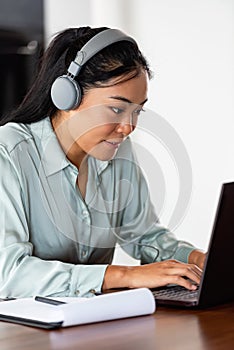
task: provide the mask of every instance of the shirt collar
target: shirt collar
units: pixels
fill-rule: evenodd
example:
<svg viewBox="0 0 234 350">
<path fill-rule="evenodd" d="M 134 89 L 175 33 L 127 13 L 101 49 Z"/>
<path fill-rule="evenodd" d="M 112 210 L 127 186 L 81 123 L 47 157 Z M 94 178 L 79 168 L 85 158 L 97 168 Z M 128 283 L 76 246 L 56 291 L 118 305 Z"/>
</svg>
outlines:
<svg viewBox="0 0 234 350">
<path fill-rule="evenodd" d="M 103 161 L 96 159 L 92 157 L 89 157 L 89 160 L 92 165 L 93 166 L 94 166 L 97 172 L 98 177 L 108 166 L 109 165 L 111 164 L 111 161 Z"/>
<path fill-rule="evenodd" d="M 30 125 L 32 131 L 35 138 L 36 143 L 40 141 L 41 156 L 41 160 L 46 176 L 50 176 L 59 171 L 70 165 L 70 163 L 61 147 L 59 143 L 56 135 L 52 127 L 51 122 L 49 117 L 48 117 L 38 122 L 34 123 Z"/>
</svg>

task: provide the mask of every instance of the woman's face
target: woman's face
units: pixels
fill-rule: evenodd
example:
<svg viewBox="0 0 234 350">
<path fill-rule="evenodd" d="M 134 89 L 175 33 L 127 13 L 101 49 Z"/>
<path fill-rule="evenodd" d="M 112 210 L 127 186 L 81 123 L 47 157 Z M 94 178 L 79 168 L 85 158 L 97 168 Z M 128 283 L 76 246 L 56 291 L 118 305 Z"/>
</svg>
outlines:
<svg viewBox="0 0 234 350">
<path fill-rule="evenodd" d="M 115 85 L 107 87 L 101 87 L 90 89 L 84 96 L 81 105 L 75 111 L 71 111 L 64 115 L 72 142 L 67 152 L 68 158 L 72 161 L 76 158 L 79 164 L 87 154 L 101 160 L 111 160 L 115 155 L 119 146 L 130 133 L 135 129 L 138 116 L 142 110 L 144 104 L 147 100 L 147 95 L 148 77 L 146 72 L 142 71 L 140 75 L 127 81 L 121 82 Z"/>
</svg>

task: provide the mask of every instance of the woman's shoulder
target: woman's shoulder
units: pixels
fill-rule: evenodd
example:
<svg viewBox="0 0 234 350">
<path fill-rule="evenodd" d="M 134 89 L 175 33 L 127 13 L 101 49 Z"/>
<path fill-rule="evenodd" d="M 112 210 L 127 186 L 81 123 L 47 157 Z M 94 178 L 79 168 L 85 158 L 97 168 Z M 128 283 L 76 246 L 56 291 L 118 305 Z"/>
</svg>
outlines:
<svg viewBox="0 0 234 350">
<path fill-rule="evenodd" d="M 14 149 L 22 142 L 26 141 L 30 138 L 32 137 L 32 136 L 28 127 L 27 124 L 18 123 L 10 122 L 0 127 L 0 145 L 4 147 L 10 152 Z"/>
</svg>

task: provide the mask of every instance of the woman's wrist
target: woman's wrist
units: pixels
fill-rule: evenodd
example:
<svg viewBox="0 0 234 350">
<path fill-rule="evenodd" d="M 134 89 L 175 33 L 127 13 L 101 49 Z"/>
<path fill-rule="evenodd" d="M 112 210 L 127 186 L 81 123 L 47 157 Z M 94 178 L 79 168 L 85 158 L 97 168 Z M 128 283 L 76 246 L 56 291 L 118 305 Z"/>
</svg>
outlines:
<svg viewBox="0 0 234 350">
<path fill-rule="evenodd" d="M 203 269 L 206 255 L 205 253 L 199 250 L 196 249 L 194 250 L 190 253 L 188 260 L 188 263 L 197 265 L 199 268 Z"/>
<path fill-rule="evenodd" d="M 125 266 L 109 265 L 106 270 L 104 277 L 102 288 L 103 291 L 108 289 L 117 288 L 128 288 L 129 286 L 130 278 L 129 274 L 132 267 Z"/>
</svg>

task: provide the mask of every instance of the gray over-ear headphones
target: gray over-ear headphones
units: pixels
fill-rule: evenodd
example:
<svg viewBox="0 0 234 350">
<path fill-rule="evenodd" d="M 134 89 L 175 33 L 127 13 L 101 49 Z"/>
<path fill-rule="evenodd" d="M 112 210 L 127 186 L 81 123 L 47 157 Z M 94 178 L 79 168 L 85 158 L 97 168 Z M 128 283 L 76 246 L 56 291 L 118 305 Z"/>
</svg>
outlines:
<svg viewBox="0 0 234 350">
<path fill-rule="evenodd" d="M 116 42 L 121 41 L 128 41 L 136 43 L 134 39 L 128 36 L 119 30 L 115 29 L 108 29 L 99 33 L 92 38 L 78 51 L 74 61 L 72 61 L 68 69 L 67 74 L 59 77 L 53 82 L 51 90 L 51 97 L 54 104 L 59 110 L 69 110 L 74 109 L 78 107 L 81 101 L 82 97 L 81 89 L 75 78 L 78 74 L 83 65 L 93 56 L 104 48 Z"/>
</svg>

